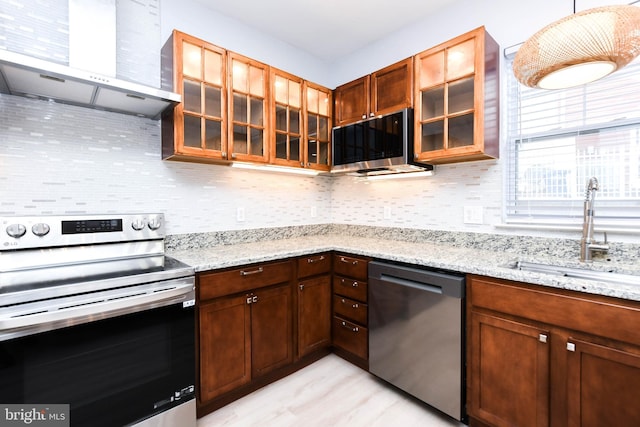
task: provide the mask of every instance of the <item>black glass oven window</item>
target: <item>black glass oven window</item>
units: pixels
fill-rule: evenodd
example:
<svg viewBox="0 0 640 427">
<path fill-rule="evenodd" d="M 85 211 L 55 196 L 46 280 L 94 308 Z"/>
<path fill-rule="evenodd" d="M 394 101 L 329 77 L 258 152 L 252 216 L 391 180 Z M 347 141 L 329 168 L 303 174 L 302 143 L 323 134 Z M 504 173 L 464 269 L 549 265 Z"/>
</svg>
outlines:
<svg viewBox="0 0 640 427">
<path fill-rule="evenodd" d="M 72 426 L 106 427 L 130 424 L 179 404 L 185 400 L 172 403 L 156 408 L 157 402 L 170 401 L 174 393 L 195 384 L 194 307 L 184 309 L 179 304 L 24 337 L 0 343 L 0 403 L 70 403 Z"/>
</svg>

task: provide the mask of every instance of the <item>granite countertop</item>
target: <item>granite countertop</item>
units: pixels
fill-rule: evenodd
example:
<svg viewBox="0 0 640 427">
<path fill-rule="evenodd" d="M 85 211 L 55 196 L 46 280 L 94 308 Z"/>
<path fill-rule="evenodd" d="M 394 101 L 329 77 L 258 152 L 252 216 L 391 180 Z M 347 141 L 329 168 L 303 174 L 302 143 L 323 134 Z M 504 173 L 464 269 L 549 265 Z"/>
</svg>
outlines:
<svg viewBox="0 0 640 427">
<path fill-rule="evenodd" d="M 365 237 L 346 234 L 325 233 L 317 235 L 294 236 L 286 238 L 195 247 L 176 247 L 167 249 L 167 254 L 194 267 L 199 272 L 311 254 L 334 250 L 352 254 L 408 263 L 428 267 L 524 282 L 558 288 L 631 300 L 640 301 L 640 286 L 618 284 L 525 271 L 509 268 L 517 261 L 542 262 L 562 266 L 574 266 L 581 265 L 573 258 L 560 258 L 553 256 L 534 254 L 524 254 L 509 249 L 499 250 L 495 248 L 461 247 L 441 242 L 410 241 L 367 236 Z M 588 267 L 597 270 L 613 270 L 628 274 L 640 275 L 640 265 L 635 262 L 626 263 L 594 262 Z"/>
</svg>

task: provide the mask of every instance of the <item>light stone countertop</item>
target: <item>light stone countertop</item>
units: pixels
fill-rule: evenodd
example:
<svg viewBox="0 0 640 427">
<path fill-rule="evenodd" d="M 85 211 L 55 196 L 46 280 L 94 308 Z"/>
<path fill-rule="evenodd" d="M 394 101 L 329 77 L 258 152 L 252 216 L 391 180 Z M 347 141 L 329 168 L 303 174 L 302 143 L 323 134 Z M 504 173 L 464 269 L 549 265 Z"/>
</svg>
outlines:
<svg viewBox="0 0 640 427">
<path fill-rule="evenodd" d="M 537 255 L 522 255 L 515 252 L 496 250 L 486 250 L 473 247 L 457 247 L 442 243 L 405 241 L 371 237 L 363 237 L 341 234 L 324 234 L 316 236 L 303 236 L 281 239 L 190 248 L 170 248 L 166 254 L 196 268 L 196 272 L 219 269 L 318 253 L 333 250 L 353 254 L 407 263 L 427 267 L 480 275 L 541 285 L 631 300 L 640 301 L 640 286 L 626 285 L 516 270 L 508 266 L 518 260 L 533 262 L 550 263 L 561 266 L 575 266 L 580 264 L 573 260 L 565 260 Z M 640 275 L 640 266 L 636 263 L 624 265 L 595 262 L 589 267 L 595 269 L 612 269 L 629 274 Z"/>
</svg>

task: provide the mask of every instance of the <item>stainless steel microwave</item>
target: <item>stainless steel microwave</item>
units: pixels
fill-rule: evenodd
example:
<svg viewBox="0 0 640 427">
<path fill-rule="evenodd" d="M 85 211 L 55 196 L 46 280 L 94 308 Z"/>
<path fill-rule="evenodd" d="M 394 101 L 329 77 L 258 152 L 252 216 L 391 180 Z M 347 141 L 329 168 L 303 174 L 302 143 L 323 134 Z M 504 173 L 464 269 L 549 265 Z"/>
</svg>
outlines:
<svg viewBox="0 0 640 427">
<path fill-rule="evenodd" d="M 413 143 L 413 108 L 406 108 L 396 112 L 360 121 L 343 126 L 332 128 L 332 173 L 349 173 L 357 175 L 376 175 L 419 171 L 434 170 L 432 165 L 419 163 L 414 160 Z"/>
</svg>

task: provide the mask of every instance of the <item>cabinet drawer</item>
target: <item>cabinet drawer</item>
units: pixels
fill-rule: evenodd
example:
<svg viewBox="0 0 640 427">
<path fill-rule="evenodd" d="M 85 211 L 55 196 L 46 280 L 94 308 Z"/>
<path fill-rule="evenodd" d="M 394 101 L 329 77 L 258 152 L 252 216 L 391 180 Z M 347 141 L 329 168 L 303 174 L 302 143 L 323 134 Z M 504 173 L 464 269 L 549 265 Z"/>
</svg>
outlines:
<svg viewBox="0 0 640 427">
<path fill-rule="evenodd" d="M 325 254 L 316 254 L 298 258 L 298 277 L 301 278 L 310 276 L 317 275 L 329 272 L 331 267 L 331 259 L 328 254 L 324 253 Z"/>
<path fill-rule="evenodd" d="M 345 296 L 359 301 L 366 302 L 367 300 L 367 282 L 339 276 L 334 276 L 333 283 L 333 292 L 342 296 Z"/>
<path fill-rule="evenodd" d="M 362 325 L 367 325 L 367 304 L 361 302 L 337 295 L 333 295 L 333 307 L 335 315 L 349 319 Z"/>
<path fill-rule="evenodd" d="M 198 275 L 198 293 L 201 301 L 226 295 L 248 291 L 249 290 L 285 282 L 291 280 L 293 270 L 291 261 L 285 261 L 283 262 L 246 266 L 226 271 L 207 273 L 202 273 Z"/>
<path fill-rule="evenodd" d="M 334 273 L 363 280 L 366 280 L 368 276 L 368 260 L 340 254 L 334 254 Z"/>
<path fill-rule="evenodd" d="M 333 317 L 333 344 L 363 359 L 368 359 L 368 329 L 366 328 L 336 316 Z"/>
</svg>

